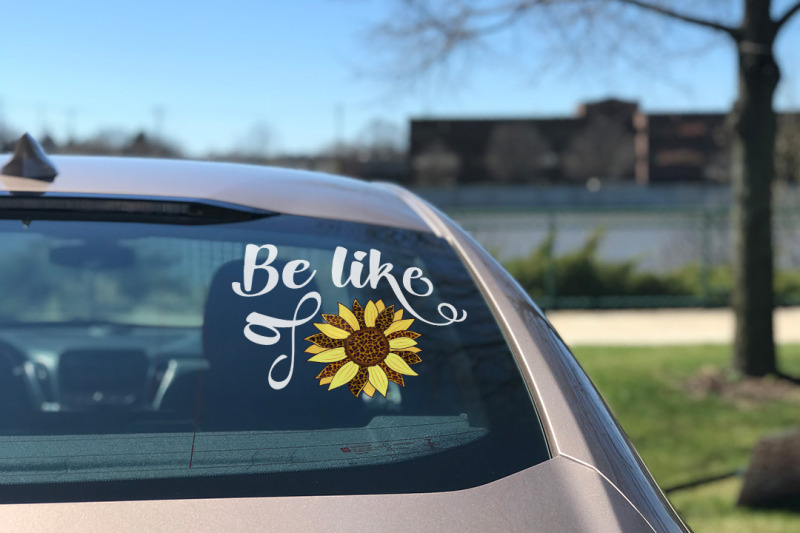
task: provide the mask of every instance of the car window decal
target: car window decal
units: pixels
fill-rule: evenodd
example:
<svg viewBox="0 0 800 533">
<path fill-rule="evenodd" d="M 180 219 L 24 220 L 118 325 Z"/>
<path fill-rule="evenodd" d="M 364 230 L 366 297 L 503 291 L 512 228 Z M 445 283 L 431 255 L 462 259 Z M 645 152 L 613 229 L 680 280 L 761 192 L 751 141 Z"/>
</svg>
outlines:
<svg viewBox="0 0 800 533">
<path fill-rule="evenodd" d="M 338 304 L 338 314 L 322 314 L 325 323 L 313 323 L 320 332 L 304 339 L 312 344 L 305 351 L 314 355 L 307 361 L 328 364 L 317 376 L 320 385 L 328 385 L 328 391 L 347 384 L 351 393 L 357 398 L 362 391 L 371 398 L 376 391 L 386 396 L 389 381 L 405 387 L 404 376 L 415 376 L 419 375 L 409 366 L 423 361 L 418 354 L 421 350 L 416 341 L 421 335 L 408 329 L 415 319 L 403 319 L 404 310 L 391 305 L 387 307 L 382 300 L 370 301 L 363 307 L 355 299 L 351 309 L 341 303 Z"/>
<path fill-rule="evenodd" d="M 324 322 L 314 324 L 320 332 L 305 339 L 312 344 L 305 351 L 313 355 L 308 361 L 328 364 L 319 375 L 320 385 L 329 385 L 329 390 L 348 384 L 352 393 L 358 397 L 362 391 L 371 398 L 376 391 L 386 397 L 389 381 L 404 387 L 404 376 L 417 376 L 410 365 L 421 362 L 416 340 L 421 335 L 408 329 L 415 320 L 434 326 L 446 326 L 465 321 L 468 312 L 446 302 L 439 303 L 436 308 L 442 323 L 423 318 L 411 305 L 406 297 L 427 298 L 434 293 L 434 285 L 419 267 L 411 266 L 404 269 L 399 281 L 393 272 L 394 264 L 382 260 L 380 250 L 356 251 L 348 261 L 350 252 L 342 246 L 336 246 L 331 263 L 331 281 L 338 289 L 350 286 L 358 289 L 388 286 L 401 305 L 386 307 L 382 300 L 369 300 L 364 307 L 355 299 L 351 308 L 339 303 L 337 314 L 322 314 Z M 242 281 L 231 282 L 231 288 L 238 296 L 248 298 L 264 296 L 280 286 L 293 291 L 306 288 L 318 272 L 308 260 L 296 259 L 284 263 L 279 272 L 279 251 L 276 245 L 247 244 L 243 262 Z M 294 371 L 296 329 L 314 318 L 323 306 L 321 293 L 311 290 L 301 298 L 291 319 L 270 316 L 254 311 L 247 315 L 243 333 L 249 342 L 269 347 L 278 343 L 283 329 L 291 329 L 292 345 L 290 355 L 280 354 L 270 366 L 268 385 L 277 391 L 289 385 Z M 279 363 L 289 360 L 288 376 L 281 380 L 272 377 Z M 309 314 L 300 310 L 307 301 L 316 305 L 315 309 Z M 254 275 L 260 271 L 263 287 L 254 286 Z M 404 313 L 409 314 L 415 318 L 404 318 Z"/>
</svg>

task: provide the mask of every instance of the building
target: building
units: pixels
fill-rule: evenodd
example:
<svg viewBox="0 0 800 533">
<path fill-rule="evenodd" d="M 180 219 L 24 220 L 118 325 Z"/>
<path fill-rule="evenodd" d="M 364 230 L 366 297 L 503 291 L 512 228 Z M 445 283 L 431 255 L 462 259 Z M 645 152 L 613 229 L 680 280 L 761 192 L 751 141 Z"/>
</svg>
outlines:
<svg viewBox="0 0 800 533">
<path fill-rule="evenodd" d="M 681 182 L 727 182 L 730 174 L 730 146 L 725 113 L 643 113 L 634 102 L 609 99 L 580 105 L 575 116 L 564 118 L 483 119 L 411 119 L 409 152 L 410 185 L 441 186 L 484 183 L 509 184 L 584 184 L 593 178 L 606 182 L 666 183 Z M 796 182 L 800 171 L 796 154 L 800 152 L 800 114 L 787 114 L 779 118 L 778 158 L 790 159 L 776 162 L 780 177 Z"/>
</svg>

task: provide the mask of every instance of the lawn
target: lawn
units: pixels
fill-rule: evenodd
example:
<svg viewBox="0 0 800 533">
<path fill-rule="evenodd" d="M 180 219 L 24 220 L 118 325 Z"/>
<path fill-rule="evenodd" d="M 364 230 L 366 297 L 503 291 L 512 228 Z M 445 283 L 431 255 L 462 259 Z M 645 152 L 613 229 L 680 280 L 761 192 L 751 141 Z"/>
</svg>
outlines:
<svg viewBox="0 0 800 533">
<path fill-rule="evenodd" d="M 716 395 L 692 396 L 685 391 L 685 383 L 707 366 L 726 367 L 730 353 L 728 346 L 635 347 L 576 347 L 574 353 L 610 406 L 660 485 L 669 488 L 699 479 L 723 474 L 747 467 L 751 449 L 761 436 L 800 425 L 800 405 L 796 400 L 760 402 L 736 405 Z M 739 509 L 734 506 L 742 478 L 737 477 L 689 489 L 672 492 L 669 497 L 687 522 L 697 533 L 752 532 L 800 532 L 800 513 Z M 800 377 L 800 345 L 780 346 L 779 359 L 782 371 Z"/>
</svg>

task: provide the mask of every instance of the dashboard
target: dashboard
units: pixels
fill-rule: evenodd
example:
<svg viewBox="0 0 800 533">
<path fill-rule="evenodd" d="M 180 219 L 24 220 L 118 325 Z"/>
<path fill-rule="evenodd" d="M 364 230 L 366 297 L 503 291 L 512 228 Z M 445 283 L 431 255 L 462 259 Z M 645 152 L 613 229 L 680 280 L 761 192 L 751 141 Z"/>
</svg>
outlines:
<svg viewBox="0 0 800 533">
<path fill-rule="evenodd" d="M 28 408 L 34 412 L 51 413 L 90 412 L 97 410 L 155 412 L 163 409 L 170 392 L 183 377 L 208 368 L 207 360 L 202 357 L 201 328 L 181 327 L 159 327 L 87 322 L 54 324 L 14 324 L 0 327 L 0 383 L 7 382 L 18 398 L 11 402 L 19 408 Z"/>
</svg>

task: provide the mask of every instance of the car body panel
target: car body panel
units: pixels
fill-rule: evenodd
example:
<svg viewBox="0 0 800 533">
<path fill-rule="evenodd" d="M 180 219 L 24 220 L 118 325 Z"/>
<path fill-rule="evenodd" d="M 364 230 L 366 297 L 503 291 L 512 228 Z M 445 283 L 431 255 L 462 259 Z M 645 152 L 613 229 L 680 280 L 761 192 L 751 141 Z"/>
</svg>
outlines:
<svg viewBox="0 0 800 533">
<path fill-rule="evenodd" d="M 291 214 L 390 226 L 433 233 L 448 240 L 461 256 L 490 305 L 516 358 L 541 420 L 554 459 L 476 488 L 443 493 L 151 501 L 5 505 L 0 513 L 0 530 L 53 531 L 191 530 L 196 531 L 242 530 L 351 531 L 367 528 L 390 531 L 433 530 L 485 531 L 492 530 L 529 531 L 687 531 L 587 377 L 538 307 L 494 259 L 451 220 L 411 193 L 395 186 L 379 185 L 305 172 L 227 164 L 78 157 L 52 157 L 60 173 L 52 184 L 1 175 L 7 193 L 41 193 L 49 195 L 108 195 L 117 197 L 182 198 L 221 202 Z"/>
<path fill-rule="evenodd" d="M 124 158 L 69 156 L 54 156 L 50 158 L 59 172 L 54 182 L 0 175 L 0 189 L 11 193 L 30 192 L 52 195 L 103 195 L 129 197 L 159 197 L 210 200 L 289 214 L 358 222 L 397 227 L 426 232 L 430 231 L 425 223 L 390 191 L 351 179 L 303 171 L 223 163 Z"/>
<path fill-rule="evenodd" d="M 472 532 L 505 531 L 511 532 L 596 531 L 607 533 L 619 531 L 652 531 L 651 527 L 625 498 L 597 472 L 566 458 L 557 458 L 488 484 L 462 491 L 410 494 L 190 500 L 16 505 L 3 506 L 0 516 L 0 530 L 33 532 L 64 531 L 100 532 L 177 531 L 213 532 L 226 531 L 319 531 L 340 532 L 363 531 L 449 531 Z"/>
<path fill-rule="evenodd" d="M 442 213 L 409 192 L 392 187 L 432 225 L 438 234 L 449 240 L 467 264 L 499 321 L 509 343 L 512 347 L 531 391 L 553 455 L 566 456 L 594 468 L 620 489 L 659 531 L 684 531 L 685 527 L 657 485 L 597 391 L 563 341 L 541 311 L 513 278 L 473 239 Z"/>
</svg>

